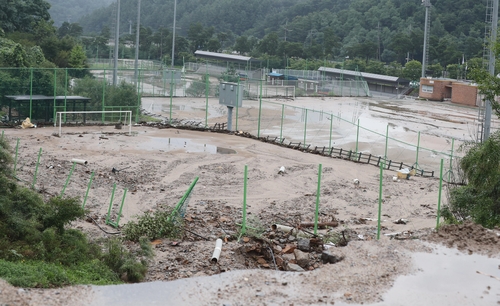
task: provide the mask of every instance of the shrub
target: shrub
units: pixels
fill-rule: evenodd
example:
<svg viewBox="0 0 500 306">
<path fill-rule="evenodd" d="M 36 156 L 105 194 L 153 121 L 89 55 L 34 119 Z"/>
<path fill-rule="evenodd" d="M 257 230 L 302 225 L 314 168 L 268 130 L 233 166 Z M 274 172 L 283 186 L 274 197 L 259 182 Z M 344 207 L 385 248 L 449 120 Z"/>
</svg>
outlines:
<svg viewBox="0 0 500 306">
<path fill-rule="evenodd" d="M 149 212 L 149 211 L 138 217 L 136 222 L 131 221 L 124 225 L 122 232 L 123 232 L 127 240 L 136 241 L 143 236 L 151 240 L 159 238 L 169 237 L 173 238 L 182 236 L 182 222 L 180 218 L 175 218 L 171 217 L 172 211 L 170 210 L 158 210 L 153 213 Z"/>
</svg>

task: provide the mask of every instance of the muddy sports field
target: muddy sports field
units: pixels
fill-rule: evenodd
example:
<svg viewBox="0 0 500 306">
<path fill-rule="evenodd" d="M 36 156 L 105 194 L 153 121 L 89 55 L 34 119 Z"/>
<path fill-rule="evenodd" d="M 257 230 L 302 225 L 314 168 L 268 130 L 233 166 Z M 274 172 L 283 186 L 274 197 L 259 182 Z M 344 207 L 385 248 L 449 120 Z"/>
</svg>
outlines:
<svg viewBox="0 0 500 306">
<path fill-rule="evenodd" d="M 1 304 L 30 305 L 83 305 L 123 305 L 165 303 L 172 305 L 306 305 L 337 304 L 421 305 L 423 295 L 433 299 L 426 304 L 455 305 L 493 305 L 500 302 L 499 229 L 489 230 L 469 223 L 458 226 L 446 226 L 435 232 L 440 177 L 411 176 L 407 179 L 398 179 L 396 170 L 384 170 L 382 182 L 381 238 L 377 240 L 378 209 L 380 170 L 375 166 L 298 150 L 251 138 L 247 133 L 222 133 L 214 130 L 141 124 L 132 126 L 132 135 L 113 126 L 64 126 L 61 137 L 56 136 L 58 129 L 49 126 L 32 129 L 9 129 L 4 132 L 14 146 L 19 137 L 17 176 L 32 185 L 39 153 L 42 148 L 35 187 L 46 197 L 59 195 L 72 168 L 71 159 L 87 160 L 87 165 L 76 164 L 64 195 L 84 198 L 91 173 L 95 176 L 85 204 L 91 218 L 71 224 L 95 238 L 106 237 L 121 230 L 105 224 L 113 187 L 116 183 L 110 219 L 117 221 L 123 193 L 127 190 L 119 223 L 123 225 L 142 213 L 175 206 L 197 176 L 198 180 L 186 206 L 184 236 L 177 240 L 160 239 L 152 241 L 155 253 L 144 284 L 96 287 L 83 286 L 45 290 L 13 288 L 1 282 Z M 415 140 L 415 131 L 425 131 L 438 148 L 449 136 L 466 139 L 478 110 L 440 103 L 397 100 L 379 102 L 369 99 L 287 100 L 290 105 L 315 108 L 338 113 L 355 109 L 356 116 L 367 122 L 379 119 L 382 131 L 391 123 L 395 137 Z M 168 99 L 143 99 L 152 116 L 165 119 L 169 114 Z M 204 110 L 174 108 L 174 118 L 203 123 Z M 247 234 L 240 237 L 244 197 L 244 166 L 248 169 L 246 187 Z M 210 101 L 211 122 L 225 122 L 224 113 L 216 101 Z M 383 147 L 384 138 L 370 140 L 367 136 L 361 147 L 374 150 Z M 397 151 L 399 160 L 412 164 L 415 154 L 406 149 Z M 223 239 L 221 254 L 216 264 L 211 259 L 217 238 Z M 319 236 L 312 235 L 317 202 L 319 207 Z M 438 157 L 422 154 L 423 163 L 433 165 Z M 349 138 L 338 136 L 338 146 L 348 146 Z M 179 99 L 175 104 L 196 104 L 196 101 Z M 318 198 L 318 170 L 320 163 L 322 172 Z M 254 120 L 251 115 L 241 119 L 240 124 Z M 127 243 L 130 248 L 138 247 L 133 243 Z M 447 205 L 443 194 L 442 205 Z M 447 272 L 460 272 L 459 276 Z"/>
</svg>

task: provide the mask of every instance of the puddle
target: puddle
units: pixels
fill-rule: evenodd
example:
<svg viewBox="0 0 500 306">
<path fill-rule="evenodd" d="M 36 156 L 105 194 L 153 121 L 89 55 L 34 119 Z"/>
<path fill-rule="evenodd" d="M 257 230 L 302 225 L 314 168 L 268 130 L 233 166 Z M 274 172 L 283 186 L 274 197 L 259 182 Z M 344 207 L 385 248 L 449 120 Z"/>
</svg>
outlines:
<svg viewBox="0 0 500 306">
<path fill-rule="evenodd" d="M 204 152 L 212 154 L 238 154 L 235 150 L 223 147 L 220 147 L 208 144 L 204 144 L 196 142 L 190 139 L 182 138 L 171 138 L 149 137 L 149 141 L 140 144 L 136 149 L 151 151 L 161 151 L 165 152 L 178 150 L 182 150 L 188 153 L 197 153 Z"/>
<path fill-rule="evenodd" d="M 500 298 L 500 281 L 489 276 L 500 277 L 499 260 L 478 255 L 468 255 L 461 253 L 457 250 L 438 246 L 433 253 L 412 253 L 413 262 L 419 270 L 412 275 L 398 277 L 393 287 L 383 295 L 383 302 L 372 304 L 363 304 L 374 306 L 395 306 L 438 305 L 442 306 L 469 305 L 497 305 Z M 252 277 L 252 271 L 239 270 L 206 277 L 200 277 L 183 279 L 167 282 L 153 282 L 130 285 L 100 286 L 93 286 L 94 299 L 92 305 L 118 305 L 122 306 L 143 304 L 152 305 L 198 305 L 207 304 L 206 300 L 227 291 L 230 286 L 241 285 L 245 277 Z M 300 291 L 294 284 L 301 276 L 280 271 L 276 272 L 268 271 L 267 276 L 289 281 L 289 285 L 268 290 L 276 290 L 281 294 L 269 295 L 270 300 L 265 304 L 276 305 L 287 305 L 296 295 L 306 296 L 306 293 L 296 293 Z M 241 292 L 255 292 L 261 285 L 256 283 L 257 287 L 251 288 L 250 284 L 245 285 Z M 341 301 L 336 301 L 335 305 L 355 306 L 360 304 L 347 304 Z M 218 305 L 227 304 L 222 297 L 215 300 Z M 261 303 L 245 303 L 249 305 L 262 304 Z M 269 294 L 263 291 L 262 295 Z"/>
<path fill-rule="evenodd" d="M 498 305 L 500 298 L 500 282 L 493 277 L 500 278 L 499 260 L 476 254 L 467 255 L 455 249 L 450 249 L 438 245 L 433 253 L 416 253 L 412 255 L 416 267 L 418 267 L 418 271 L 412 275 L 400 276 L 390 290 L 383 295 L 383 302 L 365 305 L 375 306 L 404 305 L 408 306 L 425 305 Z M 356 304 L 348 304 L 351 306 Z"/>
</svg>

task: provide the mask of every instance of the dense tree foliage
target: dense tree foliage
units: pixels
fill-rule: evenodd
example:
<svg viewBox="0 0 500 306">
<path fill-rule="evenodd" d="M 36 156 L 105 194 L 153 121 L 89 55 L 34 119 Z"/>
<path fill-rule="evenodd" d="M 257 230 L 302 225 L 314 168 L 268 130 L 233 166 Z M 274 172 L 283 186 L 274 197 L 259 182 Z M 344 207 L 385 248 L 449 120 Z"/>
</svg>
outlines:
<svg viewBox="0 0 500 306">
<path fill-rule="evenodd" d="M 48 11 L 50 7 L 49 3 L 43 0 L 12 0 L 8 1 L 0 1 L 0 27 L 5 33 L 17 31 L 33 33 L 36 26 L 40 21 L 44 20 L 46 21 L 50 19 L 50 16 Z"/>
<path fill-rule="evenodd" d="M 209 0 L 177 1 L 177 33 L 188 40 L 190 53 L 197 49 L 214 51 L 219 50 L 235 51 L 261 57 L 265 54 L 272 56 L 322 59 L 363 58 L 367 64 L 371 59 L 388 63 L 396 61 L 402 64 L 412 60 L 422 61 L 425 10 L 419 0 L 354 0 L 350 1 L 332 0 L 277 0 L 273 1 L 253 0 L 244 1 L 228 0 Z M 462 57 L 469 59 L 481 56 L 484 30 L 485 1 L 463 0 L 441 0 L 431 2 L 430 65 L 439 64 L 443 67 L 458 63 Z M 154 35 L 161 27 L 171 32 L 173 21 L 173 0 L 163 1 L 143 0 L 141 22 L 144 27 L 152 29 L 150 35 Z M 86 32 L 100 32 L 104 26 L 112 26 L 114 3 L 108 7 L 86 16 L 79 21 Z M 128 22 L 136 20 L 137 0 L 121 0 L 121 29 L 125 32 L 128 28 Z M 159 44 L 144 37 L 146 47 L 141 40 L 142 57 L 160 59 L 154 50 Z"/>
</svg>

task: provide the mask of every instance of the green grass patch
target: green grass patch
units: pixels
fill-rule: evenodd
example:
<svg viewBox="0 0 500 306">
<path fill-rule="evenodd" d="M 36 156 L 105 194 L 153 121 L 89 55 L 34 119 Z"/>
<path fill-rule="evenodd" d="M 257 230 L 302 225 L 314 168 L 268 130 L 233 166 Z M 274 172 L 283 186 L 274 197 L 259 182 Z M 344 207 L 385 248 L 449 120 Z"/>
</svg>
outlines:
<svg viewBox="0 0 500 306">
<path fill-rule="evenodd" d="M 90 261 L 72 266 L 65 266 L 58 264 L 39 261 L 20 261 L 12 262 L 0 259 L 0 278 L 4 279 L 14 286 L 29 288 L 27 287 L 48 288 L 70 285 L 88 284 L 97 285 L 101 285 L 118 284 L 123 283 L 119 278 L 117 274 L 99 260 Z"/>
<path fill-rule="evenodd" d="M 140 122 L 144 121 L 145 122 L 159 122 L 163 121 L 161 119 L 150 116 L 144 115 L 140 115 L 139 120 Z"/>
</svg>

